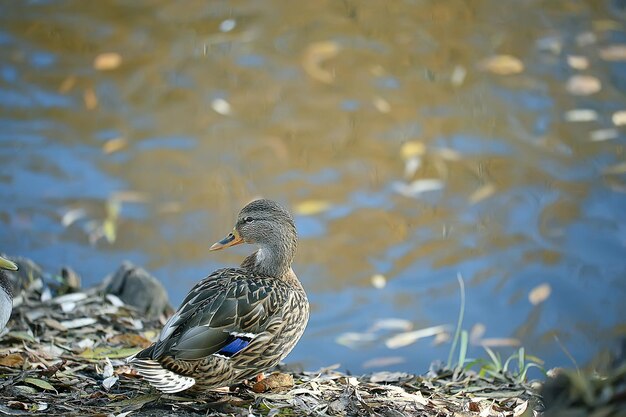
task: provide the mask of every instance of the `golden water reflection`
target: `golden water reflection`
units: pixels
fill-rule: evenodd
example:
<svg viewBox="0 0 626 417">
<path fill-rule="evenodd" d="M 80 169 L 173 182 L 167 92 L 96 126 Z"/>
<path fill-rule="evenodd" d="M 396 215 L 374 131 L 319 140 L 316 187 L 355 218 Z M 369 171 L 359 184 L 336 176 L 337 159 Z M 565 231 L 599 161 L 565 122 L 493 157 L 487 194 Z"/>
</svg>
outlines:
<svg viewBox="0 0 626 417">
<path fill-rule="evenodd" d="M 296 268 L 311 297 L 315 310 L 307 334 L 290 358 L 312 368 L 336 362 L 358 372 L 373 356 L 395 368 L 422 372 L 433 359 L 447 357 L 448 343 L 433 347 L 432 338 L 392 351 L 383 343 L 401 328 L 367 333 L 372 324 L 386 318 L 399 318 L 411 329 L 455 323 L 459 306 L 457 272 L 465 277 L 468 301 L 464 327 L 484 326 L 486 338 L 516 338 L 551 366 L 569 363 L 552 335 L 556 334 L 582 363 L 598 351 L 597 335 L 584 329 L 595 326 L 606 342 L 623 334 L 625 199 L 623 110 L 626 81 L 624 11 L 619 2 L 567 1 L 502 2 L 498 1 L 290 2 L 267 0 L 176 4 L 160 1 L 101 3 L 65 2 L 1 3 L 0 126 L 2 173 L 0 184 L 3 250 L 32 257 L 49 268 L 58 268 L 58 259 L 75 267 L 89 284 L 97 281 L 126 257 L 146 266 L 162 280 L 177 303 L 194 282 L 218 266 L 237 264 L 248 248 L 210 255 L 206 248 L 230 229 L 239 207 L 258 195 L 279 200 L 294 209 L 301 239 Z M 528 293 L 547 282 L 552 293 L 537 306 L 528 301 Z M 369 335 L 349 348 L 336 342 L 346 333 Z"/>
</svg>

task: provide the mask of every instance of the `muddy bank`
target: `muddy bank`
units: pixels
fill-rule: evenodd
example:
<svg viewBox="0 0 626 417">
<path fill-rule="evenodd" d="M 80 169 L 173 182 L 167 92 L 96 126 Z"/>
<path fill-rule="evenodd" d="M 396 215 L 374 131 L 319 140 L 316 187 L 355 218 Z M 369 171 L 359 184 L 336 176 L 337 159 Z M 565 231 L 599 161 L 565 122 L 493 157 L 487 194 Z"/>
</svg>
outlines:
<svg viewBox="0 0 626 417">
<path fill-rule="evenodd" d="M 202 397 L 191 397 L 184 394 L 162 395 L 143 382 L 125 362 L 124 358 L 151 344 L 171 310 L 166 295 L 156 281 L 141 269 L 125 263 L 107 282 L 97 288 L 80 289 L 80 278 L 66 271 L 57 275 L 45 274 L 31 262 L 19 259 L 20 273 L 12 277 L 18 290 L 12 319 L 0 340 L 0 415 L 24 415 L 183 416 L 227 415 L 332 415 L 437 416 L 452 415 L 510 416 L 533 416 L 542 408 L 542 401 L 532 384 L 518 381 L 505 374 L 494 377 L 441 369 L 422 376 L 398 372 L 380 372 L 359 376 L 346 375 L 334 366 L 312 372 L 283 369 L 294 376 L 294 387 L 257 394 L 244 384 L 225 392 L 210 392 Z"/>
</svg>

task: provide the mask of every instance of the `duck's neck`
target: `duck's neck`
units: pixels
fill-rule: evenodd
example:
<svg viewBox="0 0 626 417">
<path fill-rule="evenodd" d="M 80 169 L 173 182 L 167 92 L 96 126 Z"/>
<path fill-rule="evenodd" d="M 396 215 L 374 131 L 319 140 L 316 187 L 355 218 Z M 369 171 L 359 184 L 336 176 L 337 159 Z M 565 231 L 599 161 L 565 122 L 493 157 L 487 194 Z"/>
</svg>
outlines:
<svg viewBox="0 0 626 417">
<path fill-rule="evenodd" d="M 241 267 L 249 270 L 255 274 L 260 275 L 278 278 L 282 278 L 288 275 L 295 253 L 295 245 L 270 245 L 260 244 L 258 250 L 243 260 Z"/>
</svg>

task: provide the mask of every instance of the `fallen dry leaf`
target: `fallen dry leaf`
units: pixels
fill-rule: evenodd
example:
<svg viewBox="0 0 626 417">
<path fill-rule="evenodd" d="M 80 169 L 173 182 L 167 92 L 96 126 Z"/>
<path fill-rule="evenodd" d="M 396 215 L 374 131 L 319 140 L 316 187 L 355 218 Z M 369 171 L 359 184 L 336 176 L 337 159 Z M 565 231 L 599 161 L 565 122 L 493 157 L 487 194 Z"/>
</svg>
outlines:
<svg viewBox="0 0 626 417">
<path fill-rule="evenodd" d="M 599 79 L 593 76 L 589 75 L 575 75 L 570 77 L 566 84 L 566 88 L 568 92 L 574 95 L 578 95 L 583 96 L 590 95 L 596 93 L 601 90 L 601 83 Z"/>
<path fill-rule="evenodd" d="M 107 340 L 110 345 L 122 345 L 128 347 L 138 347 L 145 348 L 151 345 L 153 343 L 139 334 L 125 333 L 123 334 L 117 334 Z"/>
<path fill-rule="evenodd" d="M 273 390 L 290 388 L 294 386 L 293 376 L 290 374 L 278 373 L 274 373 L 263 379 L 257 382 L 253 385 L 252 390 L 257 393 L 261 393 Z"/>
<path fill-rule="evenodd" d="M 101 70 L 103 71 L 116 69 L 121 65 L 122 59 L 121 55 L 117 53 L 113 52 L 109 52 L 107 53 L 103 53 L 98 55 L 94 60 L 93 66 L 97 70 Z"/>
<path fill-rule="evenodd" d="M 530 291 L 528 298 L 531 304 L 537 305 L 545 301 L 550 296 L 551 292 L 551 287 L 548 283 L 544 283 L 537 286 Z"/>
<path fill-rule="evenodd" d="M 510 55 L 496 55 L 485 59 L 480 63 L 479 67 L 482 69 L 498 75 L 511 75 L 523 72 L 524 66 L 521 60 L 514 56 Z"/>
<path fill-rule="evenodd" d="M 5 366 L 13 368 L 21 368 L 23 365 L 25 361 L 21 354 L 19 353 L 13 353 L 0 357 L 0 366 Z"/>
</svg>

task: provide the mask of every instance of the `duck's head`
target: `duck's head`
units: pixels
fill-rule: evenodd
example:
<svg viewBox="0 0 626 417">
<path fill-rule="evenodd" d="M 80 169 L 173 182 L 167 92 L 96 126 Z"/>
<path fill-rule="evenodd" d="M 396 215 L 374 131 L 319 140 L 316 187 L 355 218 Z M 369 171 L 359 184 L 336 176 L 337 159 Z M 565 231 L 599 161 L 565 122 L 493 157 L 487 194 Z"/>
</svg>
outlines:
<svg viewBox="0 0 626 417">
<path fill-rule="evenodd" d="M 256 244 L 260 249 L 253 255 L 254 259 L 246 259 L 243 264 L 248 265 L 252 260 L 261 273 L 272 274 L 285 273 L 290 267 L 294 256 L 297 244 L 297 235 L 294 222 L 288 211 L 275 202 L 267 199 L 260 199 L 252 202 L 245 206 L 240 212 L 232 232 L 222 240 L 212 245 L 209 250 L 218 250 L 243 243 Z"/>
</svg>

